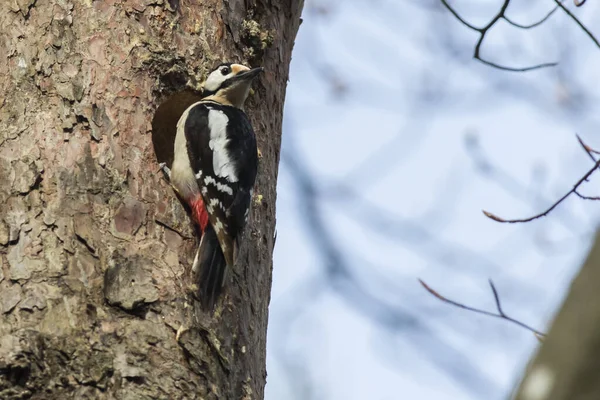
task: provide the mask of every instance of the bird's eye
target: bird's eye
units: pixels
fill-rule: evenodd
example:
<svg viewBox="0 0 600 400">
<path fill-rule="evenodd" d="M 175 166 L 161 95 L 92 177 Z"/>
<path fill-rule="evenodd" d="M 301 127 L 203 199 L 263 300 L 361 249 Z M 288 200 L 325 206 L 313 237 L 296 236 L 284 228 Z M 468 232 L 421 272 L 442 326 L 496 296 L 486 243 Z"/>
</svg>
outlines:
<svg viewBox="0 0 600 400">
<path fill-rule="evenodd" d="M 224 66 L 221 70 L 222 75 L 226 75 L 230 73 L 231 71 L 230 67 Z"/>
</svg>

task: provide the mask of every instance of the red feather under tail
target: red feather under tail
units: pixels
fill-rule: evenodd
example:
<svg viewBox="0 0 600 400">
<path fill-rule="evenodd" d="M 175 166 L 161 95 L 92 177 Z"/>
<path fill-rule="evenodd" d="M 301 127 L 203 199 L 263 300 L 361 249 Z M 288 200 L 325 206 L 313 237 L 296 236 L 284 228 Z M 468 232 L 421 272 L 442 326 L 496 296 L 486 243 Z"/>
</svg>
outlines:
<svg viewBox="0 0 600 400">
<path fill-rule="evenodd" d="M 199 225 L 202 232 L 205 232 L 206 227 L 209 221 L 209 217 L 204 204 L 203 200 L 201 196 L 198 196 L 190 202 L 191 207 L 192 211 L 192 216 L 195 222 Z"/>
</svg>

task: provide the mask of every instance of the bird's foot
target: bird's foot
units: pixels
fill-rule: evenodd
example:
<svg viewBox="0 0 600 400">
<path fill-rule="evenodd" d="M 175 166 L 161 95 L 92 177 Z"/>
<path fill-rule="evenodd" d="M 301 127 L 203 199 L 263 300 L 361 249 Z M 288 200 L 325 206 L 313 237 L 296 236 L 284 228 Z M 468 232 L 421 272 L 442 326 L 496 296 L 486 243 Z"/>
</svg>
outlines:
<svg viewBox="0 0 600 400">
<path fill-rule="evenodd" d="M 165 162 L 161 162 L 159 165 L 159 171 L 162 171 L 167 179 L 170 181 L 171 179 L 171 171 L 169 167 L 168 168 Z"/>
</svg>

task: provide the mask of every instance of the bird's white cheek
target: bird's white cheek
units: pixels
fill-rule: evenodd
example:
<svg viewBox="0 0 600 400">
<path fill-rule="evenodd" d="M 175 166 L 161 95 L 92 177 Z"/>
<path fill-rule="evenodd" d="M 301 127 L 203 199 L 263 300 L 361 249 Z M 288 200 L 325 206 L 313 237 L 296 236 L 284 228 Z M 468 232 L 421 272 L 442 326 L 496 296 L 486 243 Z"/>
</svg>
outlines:
<svg viewBox="0 0 600 400">
<path fill-rule="evenodd" d="M 224 80 L 225 78 L 219 72 L 217 76 L 217 74 L 211 74 L 206 81 L 204 85 L 205 90 L 213 91 L 217 89 Z"/>
</svg>

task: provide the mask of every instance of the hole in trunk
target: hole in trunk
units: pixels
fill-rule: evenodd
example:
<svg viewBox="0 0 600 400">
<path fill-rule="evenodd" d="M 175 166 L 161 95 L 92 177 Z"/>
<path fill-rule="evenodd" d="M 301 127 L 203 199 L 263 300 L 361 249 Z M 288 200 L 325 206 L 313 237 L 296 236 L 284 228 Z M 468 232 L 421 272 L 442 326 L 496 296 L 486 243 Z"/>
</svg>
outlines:
<svg viewBox="0 0 600 400">
<path fill-rule="evenodd" d="M 174 145 L 177 127 L 177 122 L 185 110 L 191 105 L 201 99 L 200 94 L 190 90 L 186 90 L 172 95 L 160 104 L 154 115 L 152 122 L 152 138 L 155 154 L 159 163 L 164 162 L 170 167 L 173 161 Z"/>
</svg>

